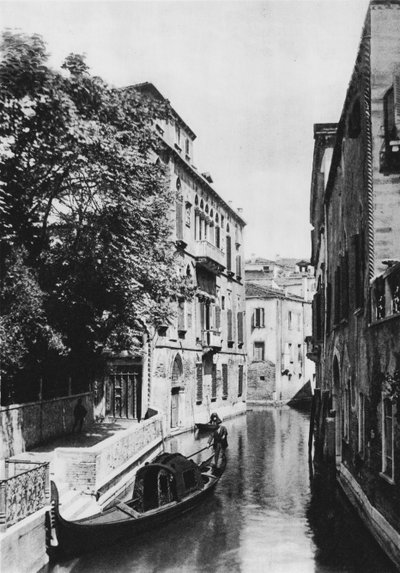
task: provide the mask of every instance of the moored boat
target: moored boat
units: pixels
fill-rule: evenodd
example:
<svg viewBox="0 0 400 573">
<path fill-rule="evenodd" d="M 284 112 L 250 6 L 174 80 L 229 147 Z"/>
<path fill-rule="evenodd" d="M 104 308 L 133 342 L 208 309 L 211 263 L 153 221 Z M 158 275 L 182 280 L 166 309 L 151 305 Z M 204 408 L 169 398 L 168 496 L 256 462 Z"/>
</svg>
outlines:
<svg viewBox="0 0 400 573">
<path fill-rule="evenodd" d="M 214 489 L 225 469 L 225 459 L 221 467 L 215 469 L 211 464 L 211 458 L 199 465 L 179 453 L 162 453 L 153 462 L 145 465 L 137 471 L 132 499 L 128 501 L 119 501 L 110 508 L 100 513 L 74 521 L 69 521 L 62 517 L 59 510 L 58 490 L 52 481 L 52 507 L 53 519 L 58 545 L 51 548 L 51 552 L 57 556 L 68 557 L 78 555 L 149 530 L 173 519 L 195 507 Z"/>
<path fill-rule="evenodd" d="M 211 432 L 215 430 L 219 427 L 219 424 L 207 423 L 196 423 L 195 425 L 196 429 L 200 432 Z"/>
</svg>

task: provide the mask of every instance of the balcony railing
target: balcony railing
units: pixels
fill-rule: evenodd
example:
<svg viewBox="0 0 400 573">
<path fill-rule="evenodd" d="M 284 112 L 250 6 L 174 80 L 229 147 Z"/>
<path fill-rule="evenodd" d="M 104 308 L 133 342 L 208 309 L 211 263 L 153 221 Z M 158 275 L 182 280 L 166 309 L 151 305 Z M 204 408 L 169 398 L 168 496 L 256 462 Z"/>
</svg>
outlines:
<svg viewBox="0 0 400 573">
<path fill-rule="evenodd" d="M 202 343 L 203 347 L 209 348 L 213 350 L 218 350 L 222 347 L 221 332 L 218 330 L 203 330 L 202 333 Z"/>
<path fill-rule="evenodd" d="M 36 512 L 49 504 L 50 498 L 49 462 L 39 464 L 32 462 L 16 462 L 6 461 L 7 478 L 0 480 L 0 531 L 4 530 Z"/>
<path fill-rule="evenodd" d="M 213 272 L 221 272 L 225 266 L 225 256 L 223 252 L 217 247 L 206 240 L 196 241 L 195 249 L 196 261 L 209 270 Z"/>
</svg>

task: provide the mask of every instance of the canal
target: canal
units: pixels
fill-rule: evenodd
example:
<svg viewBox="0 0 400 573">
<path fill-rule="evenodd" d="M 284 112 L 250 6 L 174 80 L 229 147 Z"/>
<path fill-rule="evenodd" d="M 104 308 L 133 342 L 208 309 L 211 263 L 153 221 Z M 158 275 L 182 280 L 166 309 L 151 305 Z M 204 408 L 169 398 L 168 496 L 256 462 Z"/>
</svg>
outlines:
<svg viewBox="0 0 400 573">
<path fill-rule="evenodd" d="M 213 494 L 205 504 L 174 522 L 137 539 L 131 539 L 63 564 L 55 565 L 49 570 L 53 573 L 169 572 L 194 573 L 200 572 L 235 573 L 269 572 L 274 573 L 329 573 L 333 572 L 394 573 L 394 569 L 336 490 L 325 491 L 310 473 L 307 451 L 309 415 L 292 409 L 258 408 L 225 423 L 229 433 L 228 463 L 226 471 Z M 188 433 L 172 439 L 166 445 L 167 450 L 189 454 L 206 445 L 207 437 Z"/>
</svg>

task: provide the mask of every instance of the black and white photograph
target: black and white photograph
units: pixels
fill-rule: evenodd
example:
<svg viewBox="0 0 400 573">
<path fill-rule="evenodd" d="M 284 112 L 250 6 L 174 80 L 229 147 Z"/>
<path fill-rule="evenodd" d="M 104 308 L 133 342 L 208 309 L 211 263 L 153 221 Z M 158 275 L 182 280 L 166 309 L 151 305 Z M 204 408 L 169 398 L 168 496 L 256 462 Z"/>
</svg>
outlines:
<svg viewBox="0 0 400 573">
<path fill-rule="evenodd" d="M 395 573 L 400 570 L 400 0 L 0 0 L 0 569 L 2 573 Z"/>
</svg>

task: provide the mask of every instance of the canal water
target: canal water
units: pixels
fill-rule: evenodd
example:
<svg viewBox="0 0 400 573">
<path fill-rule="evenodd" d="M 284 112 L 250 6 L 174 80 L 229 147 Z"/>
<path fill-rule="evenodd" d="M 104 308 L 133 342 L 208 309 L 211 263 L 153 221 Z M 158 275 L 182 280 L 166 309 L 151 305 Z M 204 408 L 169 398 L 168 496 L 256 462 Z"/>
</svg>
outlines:
<svg viewBox="0 0 400 573">
<path fill-rule="evenodd" d="M 334 489 L 327 491 L 310 472 L 307 449 L 309 421 L 307 414 L 291 409 L 257 408 L 240 417 L 226 421 L 229 437 L 228 462 L 226 471 L 212 496 L 201 506 L 174 522 L 135 539 L 131 539 L 74 560 L 53 566 L 50 570 L 54 573 L 168 572 L 201 573 L 315 573 L 352 572 L 367 573 L 392 573 L 396 571 L 354 514 L 344 498 Z M 205 446 L 208 437 L 189 433 L 169 440 L 165 449 L 189 454 Z"/>
</svg>

